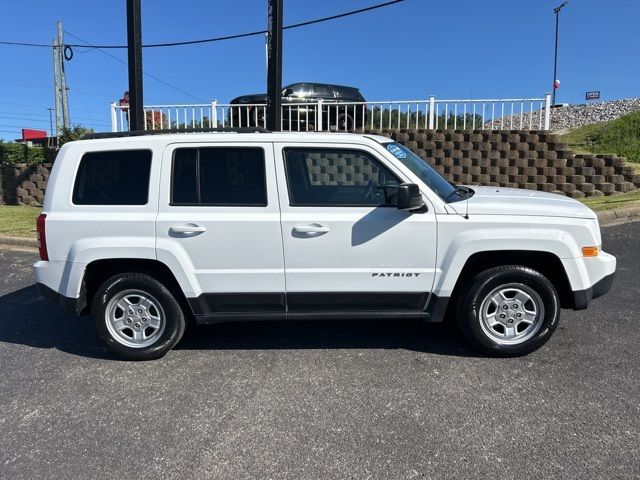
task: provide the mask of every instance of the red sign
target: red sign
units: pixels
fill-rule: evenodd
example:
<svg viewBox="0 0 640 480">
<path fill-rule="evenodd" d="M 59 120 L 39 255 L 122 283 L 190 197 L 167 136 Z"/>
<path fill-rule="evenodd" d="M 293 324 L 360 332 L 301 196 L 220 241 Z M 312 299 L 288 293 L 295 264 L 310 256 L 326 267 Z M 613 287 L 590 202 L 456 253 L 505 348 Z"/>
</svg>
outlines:
<svg viewBox="0 0 640 480">
<path fill-rule="evenodd" d="M 22 132 L 22 140 L 27 140 L 40 139 L 47 138 L 48 134 L 47 135 L 47 131 L 42 130 L 24 129 L 23 127 Z"/>
</svg>

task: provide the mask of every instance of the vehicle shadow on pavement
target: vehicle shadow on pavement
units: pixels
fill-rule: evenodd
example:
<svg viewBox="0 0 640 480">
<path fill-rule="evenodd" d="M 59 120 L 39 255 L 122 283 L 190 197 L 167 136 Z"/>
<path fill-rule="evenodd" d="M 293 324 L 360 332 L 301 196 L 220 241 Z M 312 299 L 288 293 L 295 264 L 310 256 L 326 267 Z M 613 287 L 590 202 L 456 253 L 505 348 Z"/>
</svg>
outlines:
<svg viewBox="0 0 640 480">
<path fill-rule="evenodd" d="M 101 343 L 88 317 L 77 318 L 67 314 L 57 305 L 41 297 L 38 292 L 36 287 L 33 285 L 4 295 L 0 297 L 0 343 L 22 344 L 31 347 L 47 349 L 54 348 L 68 353 L 85 357 L 108 359 L 114 358 Z"/>
<path fill-rule="evenodd" d="M 403 349 L 442 355 L 463 356 L 477 356 L 475 352 L 467 347 L 454 329 L 446 325 L 404 320 L 393 321 L 373 320 L 333 320 L 329 321 L 298 321 L 225 323 L 208 326 L 194 326 L 188 329 L 183 339 L 175 348 L 179 350 L 308 349 Z M 37 348 L 53 348 L 79 356 L 103 359 L 116 359 L 102 344 L 94 330 L 91 319 L 87 317 L 76 318 L 63 312 L 60 307 L 40 297 L 35 286 L 31 286 L 0 296 L 0 342 L 24 345 Z"/>
<path fill-rule="evenodd" d="M 465 345 L 458 333 L 450 325 L 430 324 L 413 320 L 346 320 L 255 322 L 229 323 L 197 327 L 187 331 L 183 339 L 175 348 L 180 349 L 214 349 L 218 350 L 231 349 L 403 349 L 441 355 L 476 357 L 477 353 Z"/>
</svg>

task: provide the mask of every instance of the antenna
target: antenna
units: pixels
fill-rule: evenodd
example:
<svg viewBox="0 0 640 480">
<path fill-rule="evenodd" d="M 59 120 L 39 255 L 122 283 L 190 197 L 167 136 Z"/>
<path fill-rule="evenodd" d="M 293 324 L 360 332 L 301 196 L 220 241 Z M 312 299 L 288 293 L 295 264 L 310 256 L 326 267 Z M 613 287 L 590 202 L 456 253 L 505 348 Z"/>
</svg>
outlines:
<svg viewBox="0 0 640 480">
<path fill-rule="evenodd" d="M 469 203 L 470 189 L 467 188 L 467 194 L 465 200 L 465 215 L 464 217 L 467 221 L 469 218 Z"/>
</svg>

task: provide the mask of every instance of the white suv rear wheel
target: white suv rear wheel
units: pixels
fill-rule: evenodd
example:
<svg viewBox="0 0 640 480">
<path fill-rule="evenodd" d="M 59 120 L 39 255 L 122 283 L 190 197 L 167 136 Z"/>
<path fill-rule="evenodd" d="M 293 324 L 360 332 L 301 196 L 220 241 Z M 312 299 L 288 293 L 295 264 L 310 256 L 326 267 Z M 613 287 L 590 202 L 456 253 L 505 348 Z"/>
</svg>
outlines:
<svg viewBox="0 0 640 480">
<path fill-rule="evenodd" d="M 185 319 L 183 311 L 173 295 L 163 284 L 148 275 L 137 273 L 123 273 L 110 278 L 100 287 L 93 300 L 92 311 L 97 332 L 109 350 L 121 358 L 131 360 L 147 360 L 159 358 L 168 352 L 182 337 L 185 327 Z"/>
</svg>

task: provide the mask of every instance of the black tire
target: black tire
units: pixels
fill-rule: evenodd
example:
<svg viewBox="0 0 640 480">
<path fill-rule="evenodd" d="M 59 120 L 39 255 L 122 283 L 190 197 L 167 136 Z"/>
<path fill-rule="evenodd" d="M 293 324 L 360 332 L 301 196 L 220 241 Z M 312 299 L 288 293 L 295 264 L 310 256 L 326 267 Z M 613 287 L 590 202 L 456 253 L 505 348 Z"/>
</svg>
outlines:
<svg viewBox="0 0 640 480">
<path fill-rule="evenodd" d="M 163 356 L 176 345 L 183 335 L 186 323 L 184 314 L 179 304 L 169 290 L 161 283 L 148 275 L 137 273 L 123 273 L 112 277 L 102 284 L 94 297 L 92 305 L 92 314 L 96 330 L 98 334 L 108 349 L 120 358 L 128 360 L 150 360 L 157 359 Z M 140 291 L 152 297 L 159 305 L 164 317 L 163 328 L 151 345 L 140 347 L 133 347 L 125 345 L 114 336 L 107 325 L 107 318 L 106 313 L 110 300 L 120 293 L 129 290 Z"/>
<path fill-rule="evenodd" d="M 469 279 L 462 287 L 456 314 L 459 329 L 468 342 L 482 352 L 491 356 L 516 356 L 525 355 L 539 348 L 548 341 L 558 324 L 560 315 L 560 301 L 556 290 L 551 282 L 539 272 L 527 267 L 515 265 L 508 265 L 488 269 Z M 481 307 L 491 293 L 502 287 L 508 290 L 521 288 L 527 292 L 537 294 L 536 301 L 542 304 L 545 313 L 536 316 L 531 326 L 536 326 L 528 334 L 526 329 L 531 327 L 525 324 L 522 333 L 516 333 L 522 337 L 519 343 L 505 344 L 505 340 L 495 339 L 501 335 L 501 329 L 506 335 L 507 329 L 500 325 L 495 326 L 492 332 L 481 318 Z M 498 306 L 490 307 L 488 299 L 485 308 L 495 308 L 498 314 L 504 313 Z M 512 311 L 507 308 L 506 315 L 511 315 Z M 500 322 L 509 322 L 508 317 Z M 505 303 L 513 301 L 505 298 Z"/>
</svg>

